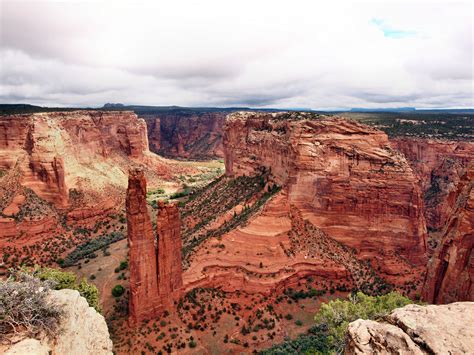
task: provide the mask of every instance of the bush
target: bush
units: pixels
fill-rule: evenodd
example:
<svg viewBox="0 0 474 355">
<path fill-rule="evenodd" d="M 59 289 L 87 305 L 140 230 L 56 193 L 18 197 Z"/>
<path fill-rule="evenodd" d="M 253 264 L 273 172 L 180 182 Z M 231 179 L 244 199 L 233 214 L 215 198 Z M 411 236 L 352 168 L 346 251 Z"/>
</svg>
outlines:
<svg viewBox="0 0 474 355">
<path fill-rule="evenodd" d="M 16 282 L 11 278 L 6 281 L 0 281 L 0 340 L 5 340 L 8 335 L 22 333 L 30 337 L 34 337 L 38 332 L 43 331 L 49 336 L 53 336 L 59 329 L 59 322 L 63 312 L 60 307 L 50 302 L 47 296 L 51 286 L 51 282 L 43 282 L 38 279 L 26 274 L 16 274 Z"/>
<path fill-rule="evenodd" d="M 121 285 L 116 285 L 112 290 L 112 295 L 115 297 L 119 297 L 123 295 L 125 291 L 125 288 Z"/>
<path fill-rule="evenodd" d="M 396 292 L 392 292 L 381 296 L 368 296 L 361 292 L 356 294 L 349 296 L 348 300 L 340 299 L 333 300 L 328 303 L 323 303 L 315 318 L 317 325 L 326 327 L 328 329 L 329 339 L 337 350 L 343 349 L 345 334 L 349 323 L 358 319 L 378 319 L 390 313 L 393 309 L 401 307 L 414 302 L 409 299 Z"/>
<path fill-rule="evenodd" d="M 23 269 L 22 271 L 43 281 L 51 281 L 53 285 L 52 287 L 57 290 L 66 289 L 70 289 L 77 290 L 87 301 L 90 306 L 96 309 L 96 311 L 101 312 L 98 289 L 93 284 L 88 284 L 85 278 L 78 282 L 76 275 L 71 272 L 66 272 L 59 270 L 45 267 L 41 268 L 36 267 L 32 269 Z"/>
<path fill-rule="evenodd" d="M 113 243 L 125 238 L 125 234 L 118 232 L 111 232 L 113 233 L 103 235 L 95 239 L 92 239 L 76 247 L 71 253 L 67 255 L 63 262 L 62 261 L 61 266 L 71 266 L 75 264 L 80 260 L 86 258 L 92 257 L 96 257 L 95 251 L 102 249 Z"/>
<path fill-rule="evenodd" d="M 300 326 L 304 325 L 302 324 L 304 323 L 300 320 L 296 320 L 295 323 L 295 325 Z"/>
<path fill-rule="evenodd" d="M 260 352 L 260 354 L 282 354 L 321 353 L 326 354 L 331 353 L 342 353 L 344 346 L 344 339 L 348 324 L 353 321 L 360 318 L 365 319 L 377 319 L 386 315 L 396 308 L 402 307 L 413 302 L 409 299 L 395 292 L 390 293 L 382 296 L 368 296 L 359 291 L 358 293 L 350 296 L 346 299 L 339 299 L 333 300 L 328 303 L 323 303 L 319 311 L 315 317 L 316 325 L 310 328 L 307 334 L 304 334 L 293 340 L 288 340 L 280 344 L 275 345 L 271 348 Z M 294 324 L 299 325 L 299 319 Z"/>
<path fill-rule="evenodd" d="M 197 344 L 196 343 L 195 341 L 190 341 L 189 344 L 190 349 L 191 348 L 195 348 Z"/>
</svg>

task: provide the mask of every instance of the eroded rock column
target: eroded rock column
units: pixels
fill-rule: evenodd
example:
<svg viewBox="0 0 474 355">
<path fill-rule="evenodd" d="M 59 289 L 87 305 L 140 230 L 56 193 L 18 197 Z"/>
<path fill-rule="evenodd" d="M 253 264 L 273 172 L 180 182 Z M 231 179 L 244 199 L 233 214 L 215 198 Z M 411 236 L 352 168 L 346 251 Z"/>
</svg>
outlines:
<svg viewBox="0 0 474 355">
<path fill-rule="evenodd" d="M 157 266 L 157 256 L 154 235 L 150 218 L 147 210 L 146 193 L 146 182 L 143 171 L 138 169 L 130 170 L 126 200 L 129 252 L 130 284 L 130 291 L 129 308 L 130 320 L 134 323 L 153 318 L 159 312 L 161 304 L 158 291 Z"/>
<path fill-rule="evenodd" d="M 158 282 L 159 292 L 164 303 L 169 303 L 178 296 L 183 284 L 182 279 L 182 264 L 181 266 L 182 252 L 181 227 L 179 212 L 177 204 L 166 204 L 160 200 L 157 218 L 158 254 Z"/>
</svg>

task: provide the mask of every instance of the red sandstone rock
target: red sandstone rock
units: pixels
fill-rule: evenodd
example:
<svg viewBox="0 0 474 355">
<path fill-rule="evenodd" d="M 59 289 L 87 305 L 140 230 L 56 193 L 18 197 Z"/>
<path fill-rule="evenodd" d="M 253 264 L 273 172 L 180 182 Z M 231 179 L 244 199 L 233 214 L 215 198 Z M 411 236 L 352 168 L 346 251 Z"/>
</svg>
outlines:
<svg viewBox="0 0 474 355">
<path fill-rule="evenodd" d="M 427 301 L 435 303 L 448 303 L 456 301 L 474 301 L 474 165 L 471 165 L 459 184 L 453 211 L 443 229 L 441 242 L 429 263 L 427 276 L 424 288 L 424 297 Z"/>
<path fill-rule="evenodd" d="M 357 250 L 359 257 L 373 260 L 380 268 L 381 273 L 394 283 L 401 284 L 416 266 L 421 273 L 425 265 L 425 244 L 426 230 L 423 214 L 423 203 L 417 178 L 403 156 L 390 148 L 387 135 L 379 130 L 354 122 L 335 117 L 322 117 L 312 119 L 304 114 L 235 113 L 228 116 L 224 128 L 224 150 L 227 176 L 232 176 L 256 173 L 262 167 L 269 169 L 276 183 L 288 187 L 288 202 L 299 210 L 304 218 L 336 240 Z"/>
<path fill-rule="evenodd" d="M 157 265 L 157 260 L 155 240 L 150 218 L 148 212 L 146 198 L 146 182 L 143 171 L 137 170 L 131 170 L 129 177 L 129 183 L 126 200 L 127 219 L 129 250 L 130 288 L 129 310 L 130 318 L 134 323 L 139 322 L 145 319 L 151 319 L 157 315 L 160 309 L 161 304 L 158 290 Z"/>
<path fill-rule="evenodd" d="M 177 204 L 165 204 L 162 200 L 159 203 L 157 219 L 158 257 L 158 289 L 163 301 L 172 300 L 176 298 L 176 293 L 180 291 L 183 285 L 182 278 L 182 251 L 181 228 L 180 218 Z"/>
<path fill-rule="evenodd" d="M 135 114 L 127 112 L 75 111 L 3 116 L 0 120 L 0 169 L 8 170 L 18 164 L 22 173 L 21 184 L 35 191 L 41 198 L 54 203 L 59 207 L 66 207 L 68 203 L 68 189 L 77 187 L 81 181 L 95 177 L 91 185 L 97 184 L 101 185 L 126 183 L 126 166 L 122 171 L 122 181 L 117 173 L 117 167 L 126 164 L 121 157 L 127 157 L 139 162 L 146 162 L 149 153 L 146 126 L 145 122 L 137 118 Z"/>
<path fill-rule="evenodd" d="M 223 112 L 188 113 L 182 112 L 174 114 L 142 115 L 146 122 L 148 127 L 148 135 L 151 149 L 156 152 L 165 156 L 185 158 L 198 158 L 223 157 L 222 138 L 222 127 L 224 123 L 226 114 Z"/>
<path fill-rule="evenodd" d="M 396 138 L 391 140 L 390 144 L 405 155 L 409 163 L 419 178 L 425 201 L 425 215 L 427 226 L 434 230 L 442 229 L 453 211 L 457 186 L 461 177 L 465 173 L 465 169 L 474 159 L 474 142 L 437 140 L 417 138 Z"/>
<path fill-rule="evenodd" d="M 153 318 L 167 305 L 179 297 L 182 287 L 181 250 L 181 228 L 177 205 L 166 205 L 160 201 L 157 222 L 158 245 L 156 245 L 150 218 L 148 212 L 146 198 L 146 181 L 142 170 L 131 170 L 130 175 L 126 201 L 129 248 L 130 282 L 130 295 L 129 306 L 130 320 L 134 323 Z"/>
</svg>

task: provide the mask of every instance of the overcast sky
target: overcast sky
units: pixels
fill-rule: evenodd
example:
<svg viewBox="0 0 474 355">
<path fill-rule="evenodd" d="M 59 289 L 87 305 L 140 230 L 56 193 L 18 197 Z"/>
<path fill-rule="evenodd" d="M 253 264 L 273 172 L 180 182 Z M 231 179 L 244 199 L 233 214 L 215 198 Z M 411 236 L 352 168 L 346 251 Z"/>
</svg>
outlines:
<svg viewBox="0 0 474 355">
<path fill-rule="evenodd" d="M 0 102 L 63 106 L 100 106 L 108 101 L 129 104 L 203 106 L 238 106 L 328 109 L 358 107 L 473 107 L 473 7 L 470 1 L 413 1 L 340 2 L 332 0 L 279 0 L 199 1 L 185 0 L 151 1 L 42 1 L 0 0 Z"/>
</svg>

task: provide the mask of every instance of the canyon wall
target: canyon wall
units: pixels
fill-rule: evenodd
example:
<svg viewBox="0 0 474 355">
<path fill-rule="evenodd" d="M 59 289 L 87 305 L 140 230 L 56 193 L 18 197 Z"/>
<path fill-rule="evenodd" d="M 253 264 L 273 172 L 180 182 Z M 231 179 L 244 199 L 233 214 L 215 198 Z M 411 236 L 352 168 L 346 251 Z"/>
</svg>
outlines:
<svg viewBox="0 0 474 355">
<path fill-rule="evenodd" d="M 423 216 L 423 201 L 417 178 L 404 156 L 391 148 L 386 134 L 376 129 L 344 119 L 304 113 L 258 113 L 240 112 L 229 115 L 224 126 L 224 151 L 227 176 L 249 175 L 258 173 L 262 168 L 270 170 L 274 180 L 278 185 L 287 187 L 289 204 L 300 211 L 303 217 L 332 238 L 357 251 L 359 257 L 371 260 L 374 267 L 393 282 L 400 283 L 416 268 L 423 273 L 426 261 L 426 249 L 425 244 L 426 228 Z"/>
<path fill-rule="evenodd" d="M 179 213 L 176 205 L 165 205 L 162 201 L 159 205 L 159 210 L 157 218 L 157 243 L 154 235 L 146 201 L 146 180 L 142 170 L 130 170 L 126 201 L 129 250 L 130 280 L 130 290 L 129 309 L 130 319 L 133 324 L 156 317 L 163 307 L 179 297 L 182 286 L 181 253 L 181 238 Z"/>
<path fill-rule="evenodd" d="M 464 141 L 457 141 L 439 140 L 416 138 L 393 138 L 391 142 L 392 147 L 398 150 L 404 154 L 414 171 L 420 177 L 420 184 L 424 195 L 425 205 L 425 214 L 427 226 L 432 230 L 438 230 L 442 229 L 453 211 L 457 186 L 468 165 L 474 161 L 474 142 Z"/>
<path fill-rule="evenodd" d="M 424 288 L 424 297 L 427 301 L 435 303 L 447 303 L 455 301 L 474 301 L 474 165 L 471 165 L 462 177 L 455 193 L 455 202 L 453 206 L 453 211 L 442 231 L 439 245 L 429 263 L 427 276 Z"/>
<path fill-rule="evenodd" d="M 144 163 L 149 153 L 146 124 L 133 113 L 128 112 L 75 111 L 71 112 L 37 113 L 33 114 L 4 116 L 0 117 L 0 170 L 5 171 L 18 167 L 22 176 L 20 183 L 34 191 L 37 195 L 59 207 L 68 206 L 69 188 L 81 188 L 88 184 L 95 186 L 97 191 L 109 185 L 126 185 L 126 173 L 119 167 L 127 165 L 126 159 Z"/>
<path fill-rule="evenodd" d="M 161 155 L 176 158 L 199 159 L 223 157 L 222 138 L 222 127 L 225 121 L 226 113 L 222 112 L 179 112 L 181 113 L 145 114 L 139 116 L 146 120 L 148 128 L 148 136 L 151 150 Z"/>
</svg>

